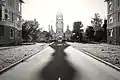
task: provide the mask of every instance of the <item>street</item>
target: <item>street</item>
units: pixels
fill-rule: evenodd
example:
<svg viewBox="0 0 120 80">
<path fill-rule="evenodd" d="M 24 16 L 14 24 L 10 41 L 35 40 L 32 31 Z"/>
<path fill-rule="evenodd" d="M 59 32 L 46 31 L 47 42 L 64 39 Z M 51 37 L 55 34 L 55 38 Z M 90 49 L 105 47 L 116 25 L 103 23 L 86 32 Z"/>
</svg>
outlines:
<svg viewBox="0 0 120 80">
<path fill-rule="evenodd" d="M 40 52 L 28 59 L 14 67 L 9 70 L 1 75 L 0 76 L 0 80 L 120 80 L 120 72 L 106 65 L 105 64 L 98 61 L 90 57 L 82 52 L 79 51 L 75 49 L 69 45 L 65 43 L 57 43 L 59 44 L 54 43 Z"/>
</svg>

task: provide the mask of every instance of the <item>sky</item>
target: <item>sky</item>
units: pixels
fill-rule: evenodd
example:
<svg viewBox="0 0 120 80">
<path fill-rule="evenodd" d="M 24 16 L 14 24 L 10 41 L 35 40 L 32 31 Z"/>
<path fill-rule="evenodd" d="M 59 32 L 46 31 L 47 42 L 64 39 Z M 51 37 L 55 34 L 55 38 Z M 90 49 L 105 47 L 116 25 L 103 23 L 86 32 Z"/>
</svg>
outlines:
<svg viewBox="0 0 120 80">
<path fill-rule="evenodd" d="M 43 30 L 47 30 L 48 32 L 48 25 L 52 25 L 55 32 L 56 26 L 55 27 L 56 20 L 56 16 L 57 12 L 61 12 L 63 13 L 64 25 L 64 32 L 66 29 L 68 24 L 70 26 L 70 30 L 72 30 L 73 26 L 73 23 L 76 21 L 82 21 L 82 22 L 84 26 L 83 28 L 85 29 L 88 26 L 86 25 L 91 25 L 90 23 L 91 19 L 94 15 L 94 13 L 98 13 L 100 14 L 102 19 L 106 18 L 107 14 L 107 4 L 103 1 L 105 0 L 24 0 L 25 3 L 22 6 L 22 18 L 26 20 L 34 20 L 35 17 L 37 21 L 38 21 L 40 25 L 39 27 L 43 28 Z"/>
</svg>

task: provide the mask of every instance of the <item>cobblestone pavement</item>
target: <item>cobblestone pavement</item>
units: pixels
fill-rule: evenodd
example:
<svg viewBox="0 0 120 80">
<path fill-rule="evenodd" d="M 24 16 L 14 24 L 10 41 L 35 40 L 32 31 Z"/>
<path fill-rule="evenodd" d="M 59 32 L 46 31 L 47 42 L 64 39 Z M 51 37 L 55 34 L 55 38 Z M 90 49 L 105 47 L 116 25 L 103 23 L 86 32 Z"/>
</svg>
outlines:
<svg viewBox="0 0 120 80">
<path fill-rule="evenodd" d="M 24 57 L 37 52 L 43 49 L 49 45 L 46 43 L 37 43 L 33 45 L 24 45 L 10 48 L 6 49 L 0 50 L 0 70 L 1 70 L 6 67 L 10 65 L 23 58 L 24 58 Z"/>
<path fill-rule="evenodd" d="M 73 47 L 79 50 L 82 50 L 91 54 L 100 58 L 101 59 L 113 64 L 114 65 L 118 67 L 120 67 L 120 46 L 105 44 L 101 43 L 103 44 L 89 44 L 75 43 L 69 43 L 68 41 L 68 45 L 69 44 Z"/>
</svg>

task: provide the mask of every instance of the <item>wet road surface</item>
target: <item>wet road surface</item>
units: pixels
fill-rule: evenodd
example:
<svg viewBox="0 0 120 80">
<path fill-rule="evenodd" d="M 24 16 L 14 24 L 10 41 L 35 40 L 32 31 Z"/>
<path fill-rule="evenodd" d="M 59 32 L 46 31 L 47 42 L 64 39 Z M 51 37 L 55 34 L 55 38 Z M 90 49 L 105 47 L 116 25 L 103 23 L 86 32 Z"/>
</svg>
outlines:
<svg viewBox="0 0 120 80">
<path fill-rule="evenodd" d="M 0 80 L 120 80 L 120 72 L 119 72 L 112 68 L 94 59 L 79 51 L 64 43 L 62 44 L 58 43 L 60 44 L 53 43 L 55 44 L 50 45 L 50 46 L 43 50 L 39 53 L 26 60 L 25 62 L 21 63 L 18 65 L 9 70 L 1 75 L 0 76 Z"/>
</svg>

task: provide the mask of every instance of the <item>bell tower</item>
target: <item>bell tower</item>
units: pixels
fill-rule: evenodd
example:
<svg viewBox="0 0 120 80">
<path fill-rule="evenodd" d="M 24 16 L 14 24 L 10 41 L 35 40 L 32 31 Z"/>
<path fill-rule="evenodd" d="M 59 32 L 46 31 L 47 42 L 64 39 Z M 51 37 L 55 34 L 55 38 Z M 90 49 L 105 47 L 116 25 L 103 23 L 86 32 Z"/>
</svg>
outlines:
<svg viewBox="0 0 120 80">
<path fill-rule="evenodd" d="M 60 37 L 62 37 L 63 40 L 63 34 L 64 36 L 63 29 L 64 24 L 63 21 L 63 14 L 60 12 L 58 12 L 56 16 L 56 40 Z"/>
</svg>

